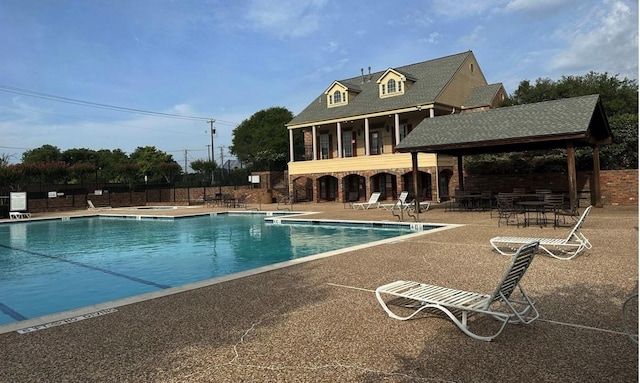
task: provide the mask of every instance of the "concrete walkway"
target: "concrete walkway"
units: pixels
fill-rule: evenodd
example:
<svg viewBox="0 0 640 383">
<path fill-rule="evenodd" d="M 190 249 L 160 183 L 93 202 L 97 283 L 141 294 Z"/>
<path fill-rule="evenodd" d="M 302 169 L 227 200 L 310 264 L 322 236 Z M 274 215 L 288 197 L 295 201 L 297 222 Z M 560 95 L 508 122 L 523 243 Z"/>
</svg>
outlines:
<svg viewBox="0 0 640 383">
<path fill-rule="evenodd" d="M 571 261 L 559 261 L 543 255 L 537 256 L 522 282 L 542 316 L 530 326 L 509 326 L 491 343 L 471 339 L 445 318 L 426 315 L 404 322 L 390 319 L 379 306 L 372 291 L 378 286 L 397 279 L 415 280 L 490 294 L 509 261 L 491 250 L 488 239 L 496 235 L 563 237 L 570 229 L 501 227 L 489 212 L 446 212 L 438 205 L 421 215 L 421 222 L 456 223 L 464 226 L 317 260 L 117 308 L 115 313 L 22 335 L 15 332 L 0 334 L 0 382 L 419 382 L 638 382 L 638 346 L 625 333 L 621 309 L 624 301 L 638 288 L 638 208 L 609 206 L 591 211 L 583 230 L 594 246 L 589 252 Z M 316 218 L 398 221 L 388 210 L 353 211 L 337 203 L 294 204 L 294 210 L 320 212 Z M 276 209 L 276 205 L 261 205 L 262 210 Z M 221 210 L 196 208 L 190 212 Z M 34 214 L 35 219 L 49 214 Z M 88 213 L 84 211 L 55 215 Z"/>
</svg>

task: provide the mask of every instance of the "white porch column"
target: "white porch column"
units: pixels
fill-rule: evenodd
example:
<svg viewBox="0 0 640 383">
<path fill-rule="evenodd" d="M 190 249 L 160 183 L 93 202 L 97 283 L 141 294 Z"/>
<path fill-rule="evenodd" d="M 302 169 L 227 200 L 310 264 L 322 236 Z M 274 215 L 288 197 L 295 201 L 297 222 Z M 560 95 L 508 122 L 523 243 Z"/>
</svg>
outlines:
<svg viewBox="0 0 640 383">
<path fill-rule="evenodd" d="M 435 112 L 433 108 L 432 107 L 429 111 L 429 117 L 431 118 L 435 117 Z"/>
<path fill-rule="evenodd" d="M 337 122 L 336 126 L 337 136 L 337 149 L 338 153 L 337 154 L 337 158 L 341 158 L 343 157 L 342 144 L 343 146 L 342 139 L 342 134 L 341 123 Z"/>
<path fill-rule="evenodd" d="M 291 129 L 289 129 L 289 142 L 290 158 L 290 162 L 294 162 L 294 147 L 293 130 Z"/>
<path fill-rule="evenodd" d="M 394 128 L 395 134 L 395 145 L 398 145 L 400 141 L 400 130 L 399 115 L 397 112 L 394 116 L 394 120 L 395 130 Z"/>
<path fill-rule="evenodd" d="M 369 156 L 370 155 L 370 151 L 369 132 L 369 119 L 365 117 L 364 124 L 365 146 L 365 155 Z"/>
<path fill-rule="evenodd" d="M 317 142 L 316 133 L 317 135 L 316 127 L 317 126 L 313 125 L 311 135 L 312 133 L 312 144 L 313 156 L 313 160 L 317 160 Z"/>
</svg>

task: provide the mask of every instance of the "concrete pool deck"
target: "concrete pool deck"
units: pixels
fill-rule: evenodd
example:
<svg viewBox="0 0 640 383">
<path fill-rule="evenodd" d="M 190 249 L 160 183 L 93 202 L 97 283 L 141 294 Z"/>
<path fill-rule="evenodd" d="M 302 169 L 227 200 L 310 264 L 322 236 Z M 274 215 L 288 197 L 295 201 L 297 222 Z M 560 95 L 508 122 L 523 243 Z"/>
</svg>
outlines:
<svg viewBox="0 0 640 383">
<path fill-rule="evenodd" d="M 389 319 L 372 294 L 375 287 L 397 279 L 408 279 L 479 292 L 491 293 L 509 260 L 491 250 L 488 239 L 498 235 L 565 237 L 570 228 L 500 227 L 489 212 L 445 212 L 442 206 L 434 206 L 420 216 L 421 222 L 461 224 L 465 226 L 324 258 L 118 308 L 118 312 L 22 335 L 15 332 L 0 335 L 0 382 L 456 382 L 638 382 L 638 347 L 625 333 L 622 318 L 622 304 L 638 287 L 638 206 L 593 208 L 582 229 L 593 245 L 593 249 L 571 261 L 559 261 L 543 255 L 537 256 L 522 282 L 542 316 L 530 326 L 509 326 L 491 343 L 471 339 L 445 318 L 424 315 L 405 322 Z M 294 210 L 319 212 L 312 218 L 398 221 L 388 210 L 347 210 L 340 203 L 294 204 Z M 95 213 L 81 211 L 66 213 L 33 214 L 34 218 Z M 185 209 L 145 211 L 144 214 L 183 214 Z M 189 213 L 226 210 L 215 208 L 190 208 Z M 276 210 L 276 204 L 262 206 L 263 210 Z"/>
</svg>

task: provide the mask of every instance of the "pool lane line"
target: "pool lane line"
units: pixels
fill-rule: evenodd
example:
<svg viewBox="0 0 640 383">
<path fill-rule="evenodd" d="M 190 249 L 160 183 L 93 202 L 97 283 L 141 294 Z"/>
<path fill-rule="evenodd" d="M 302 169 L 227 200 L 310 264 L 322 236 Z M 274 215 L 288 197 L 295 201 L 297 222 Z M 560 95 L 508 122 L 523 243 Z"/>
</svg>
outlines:
<svg viewBox="0 0 640 383">
<path fill-rule="evenodd" d="M 14 310 L 10 307 L 0 302 L 0 311 L 9 316 L 13 319 L 17 321 L 20 321 L 28 319 L 28 317 L 26 317 Z"/>
<path fill-rule="evenodd" d="M 77 266 L 86 268 L 101 272 L 115 276 L 124 278 L 136 282 L 152 286 L 163 289 L 171 288 L 173 286 L 161 284 L 155 282 L 149 281 L 136 277 L 116 272 L 111 270 L 105 269 L 80 262 L 75 261 L 62 258 L 55 256 L 31 251 L 24 249 L 20 249 L 0 244 L 0 246 L 8 249 L 22 252 L 30 254 L 72 264 Z"/>
</svg>

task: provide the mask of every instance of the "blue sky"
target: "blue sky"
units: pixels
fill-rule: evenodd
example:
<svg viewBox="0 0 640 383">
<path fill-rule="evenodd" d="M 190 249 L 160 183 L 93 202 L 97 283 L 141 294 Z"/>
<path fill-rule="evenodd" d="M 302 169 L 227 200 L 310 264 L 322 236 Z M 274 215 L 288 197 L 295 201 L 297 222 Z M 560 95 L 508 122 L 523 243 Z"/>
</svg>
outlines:
<svg viewBox="0 0 640 383">
<path fill-rule="evenodd" d="M 457 0 L 454 7 L 449 0 L 368 0 L 236 0 L 105 0 L 77 1 L 3 0 L 0 4 L 0 153 L 13 161 L 18 163 L 24 150 L 51 144 L 60 148 L 121 149 L 130 154 L 138 146 L 152 146 L 169 153 L 182 165 L 186 154 L 188 162 L 208 158 L 209 126 L 205 120 L 168 118 L 79 105 L 68 99 L 110 106 L 216 120 L 216 159 L 222 146 L 226 158 L 234 127 L 261 109 L 280 105 L 297 114 L 335 80 L 359 76 L 361 67 L 374 72 L 472 50 L 489 83 L 502 82 L 511 94 L 521 81 L 542 78 L 559 79 L 564 75 L 583 75 L 591 71 L 638 79 L 638 1 L 630 0 Z"/>
</svg>

